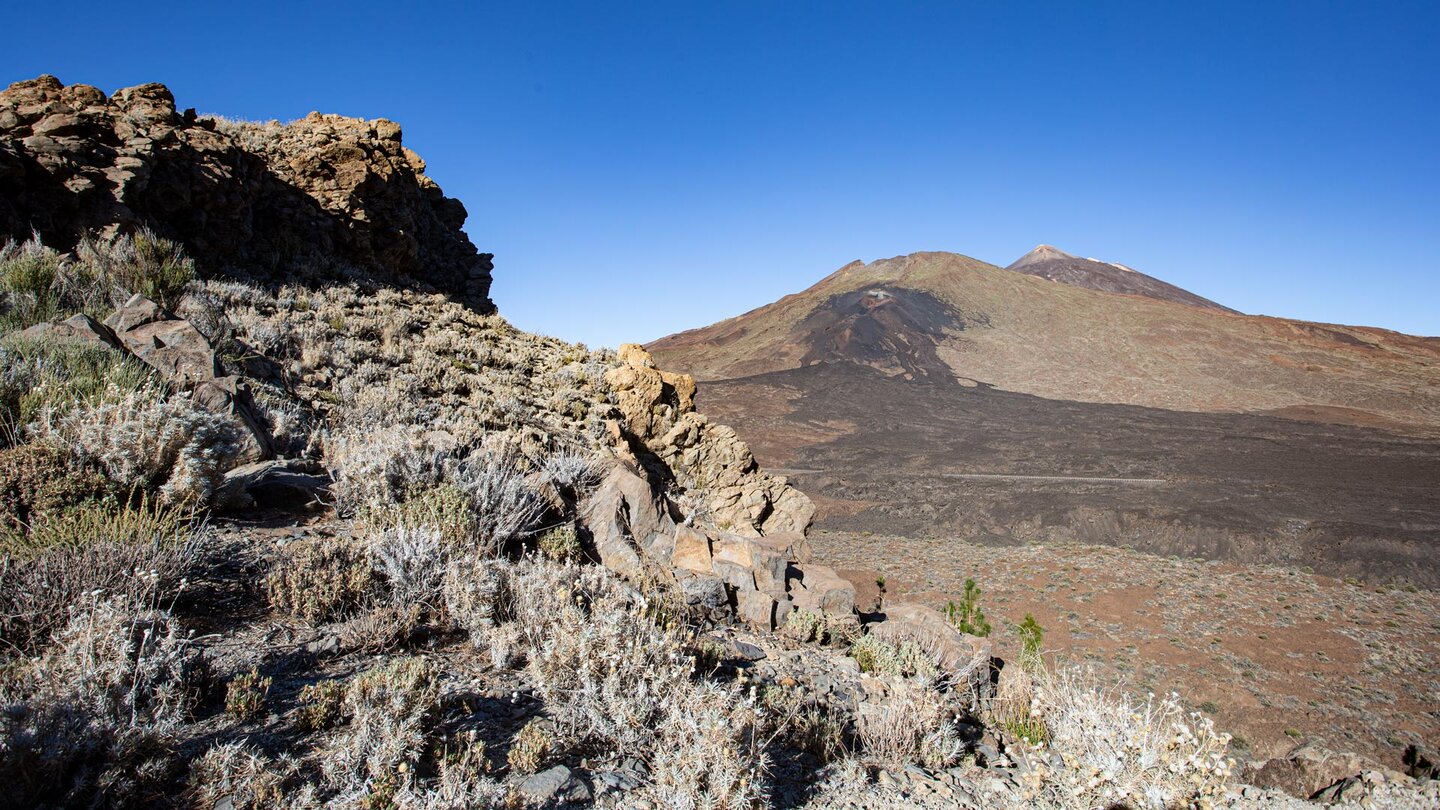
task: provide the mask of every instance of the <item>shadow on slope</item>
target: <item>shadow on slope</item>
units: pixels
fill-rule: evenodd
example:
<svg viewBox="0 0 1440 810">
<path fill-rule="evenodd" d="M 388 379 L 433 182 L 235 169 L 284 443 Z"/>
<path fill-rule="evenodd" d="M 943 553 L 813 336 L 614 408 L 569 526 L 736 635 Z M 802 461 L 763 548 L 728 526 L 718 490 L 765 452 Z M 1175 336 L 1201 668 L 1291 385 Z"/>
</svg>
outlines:
<svg viewBox="0 0 1440 810">
<path fill-rule="evenodd" d="M 819 503 L 821 528 L 920 535 L 945 534 L 991 543 L 1073 541 L 1130 546 L 1157 554 L 1308 566 L 1327 574 L 1440 585 L 1435 555 L 1440 532 L 1440 443 L 1359 427 L 1309 423 L 1262 415 L 1188 413 L 1141 407 L 1052 400 L 994 389 L 895 377 L 852 363 L 824 363 L 803 368 L 704 384 L 700 394 L 705 412 L 737 428 L 767 468 L 792 467 L 791 480 Z"/>
</svg>

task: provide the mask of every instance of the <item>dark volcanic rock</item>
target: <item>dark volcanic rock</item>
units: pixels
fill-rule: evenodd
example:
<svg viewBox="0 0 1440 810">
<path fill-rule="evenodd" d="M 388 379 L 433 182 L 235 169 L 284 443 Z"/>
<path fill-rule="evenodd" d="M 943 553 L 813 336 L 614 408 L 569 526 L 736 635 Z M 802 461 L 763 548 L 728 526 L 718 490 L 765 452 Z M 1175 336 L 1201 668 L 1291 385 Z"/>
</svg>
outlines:
<svg viewBox="0 0 1440 810">
<path fill-rule="evenodd" d="M 938 356 L 937 349 L 948 334 L 960 333 L 966 326 L 966 317 L 949 304 L 924 291 L 894 287 L 874 286 L 831 297 L 801 322 L 799 331 L 808 337 L 807 352 L 801 359 L 802 365 L 839 360 L 848 360 L 915 377 L 933 377 L 940 380 L 953 379 L 953 372 Z"/>
<path fill-rule="evenodd" d="M 1154 554 L 1311 567 L 1324 574 L 1436 586 L 1440 581 L 1435 548 L 1440 536 L 1440 442 L 1358 427 L 1312 423 L 1252 414 L 1209 414 L 1045 399 L 979 385 L 970 387 L 931 379 L 905 380 L 856 363 L 830 362 L 777 373 L 706 383 L 699 390 L 699 406 L 718 421 L 738 425 L 762 466 L 783 469 L 787 479 L 823 505 L 817 524 L 827 530 L 920 536 L 936 533 L 981 543 L 1014 544 L 1057 541 L 1128 545 Z"/>
<path fill-rule="evenodd" d="M 144 227 L 183 243 L 203 273 L 214 275 L 238 268 L 248 275 L 296 281 L 328 268 L 349 268 L 382 283 L 426 286 L 460 297 L 483 311 L 489 311 L 490 254 L 480 254 L 462 231 L 466 210 L 423 174 L 424 161 L 402 145 L 400 126 L 384 119 L 371 121 L 314 113 L 289 125 L 237 123 L 179 114 L 170 90 L 158 83 L 123 89 L 109 96 L 87 85 L 66 86 L 50 75 L 0 91 L 0 238 L 24 239 L 37 232 L 46 244 L 67 250 L 88 232 L 109 235 Z"/>
</svg>

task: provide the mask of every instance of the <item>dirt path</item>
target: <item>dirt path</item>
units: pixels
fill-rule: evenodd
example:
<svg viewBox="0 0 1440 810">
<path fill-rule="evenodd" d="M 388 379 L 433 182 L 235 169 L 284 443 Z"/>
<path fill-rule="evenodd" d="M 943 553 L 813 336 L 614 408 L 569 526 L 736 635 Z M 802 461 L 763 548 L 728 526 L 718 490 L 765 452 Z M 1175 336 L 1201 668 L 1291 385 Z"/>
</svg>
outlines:
<svg viewBox="0 0 1440 810">
<path fill-rule="evenodd" d="M 1144 486 L 1156 486 L 1168 484 L 1169 480 L 1156 478 L 1125 478 L 1074 476 L 958 473 L 942 473 L 941 477 L 968 480 L 999 480 L 1076 483 L 1109 483 Z"/>
</svg>

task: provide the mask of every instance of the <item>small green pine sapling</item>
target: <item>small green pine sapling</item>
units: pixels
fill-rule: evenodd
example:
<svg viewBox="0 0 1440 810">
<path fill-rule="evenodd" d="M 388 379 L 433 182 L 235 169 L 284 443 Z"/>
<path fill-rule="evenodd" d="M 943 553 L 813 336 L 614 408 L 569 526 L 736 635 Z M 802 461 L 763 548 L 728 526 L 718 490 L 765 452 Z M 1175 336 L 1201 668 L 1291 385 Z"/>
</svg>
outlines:
<svg viewBox="0 0 1440 810">
<path fill-rule="evenodd" d="M 979 607 L 978 602 L 981 591 L 973 579 L 966 579 L 964 593 L 959 603 L 952 601 L 945 606 L 944 613 L 947 620 L 957 629 L 969 635 L 985 637 L 990 634 L 992 627 Z"/>
<path fill-rule="evenodd" d="M 1039 662 L 1042 647 L 1044 630 L 1032 614 L 1027 613 L 1023 621 L 1017 628 L 1022 647 L 1021 658 L 1022 663 Z"/>
</svg>

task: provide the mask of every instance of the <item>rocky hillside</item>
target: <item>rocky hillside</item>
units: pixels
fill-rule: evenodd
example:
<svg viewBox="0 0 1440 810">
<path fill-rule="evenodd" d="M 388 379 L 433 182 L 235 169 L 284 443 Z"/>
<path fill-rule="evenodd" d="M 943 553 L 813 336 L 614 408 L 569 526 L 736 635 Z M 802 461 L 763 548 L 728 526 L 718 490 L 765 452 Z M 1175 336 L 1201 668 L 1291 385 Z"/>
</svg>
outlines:
<svg viewBox="0 0 1440 810">
<path fill-rule="evenodd" d="M 1055 283 L 951 253 L 919 253 L 843 267 L 809 288 L 743 315 L 656 341 L 648 346 L 661 363 L 693 374 L 702 381 L 743 377 L 839 359 L 873 367 L 887 374 L 998 388 L 1057 400 L 1138 405 L 1195 412 L 1269 412 L 1293 418 L 1374 426 L 1428 435 L 1440 432 L 1440 341 L 1383 330 L 1233 314 L 1134 295 L 1122 295 Z"/>
<path fill-rule="evenodd" d="M 1236 311 L 1123 265 L 1075 256 L 1048 245 L 1040 245 L 1004 268 L 1049 280 L 1095 290 L 1142 296 L 1231 313 Z"/>
<path fill-rule="evenodd" d="M 179 114 L 159 84 L 104 94 L 44 78 L 5 91 L 8 163 L 6 213 L 26 233 L 0 247 L 0 738 L 6 801 L 24 807 L 344 808 L 409 810 L 581 806 L 624 808 L 791 808 L 1294 805 L 1293 795 L 1424 805 L 1440 797 L 1429 749 L 1387 765 L 1303 750 L 1253 770 L 1259 786 L 1240 786 L 1230 738 L 1174 697 L 1135 702 L 1069 670 L 1051 670 L 1033 619 L 1014 639 L 993 639 L 980 607 L 862 598 L 869 588 L 814 560 L 807 533 L 815 508 L 804 494 L 762 469 L 738 434 L 696 411 L 694 378 L 664 370 L 638 345 L 598 351 L 513 329 L 482 299 L 489 268 L 459 232 L 460 209 L 439 195 L 389 124 L 315 115 L 290 125 L 234 124 Z M 250 240 L 226 255 L 217 233 Z"/>
<path fill-rule="evenodd" d="M 463 203 L 447 197 L 424 173 L 425 163 L 402 143 L 401 127 L 393 122 L 314 114 L 289 124 L 236 122 L 197 116 L 192 108 L 180 112 L 169 89 L 157 83 L 122 89 L 109 96 L 88 84 L 64 85 L 53 76 L 43 76 L 0 91 L 0 236 L 23 241 L 35 233 L 48 246 L 70 250 L 85 234 L 109 237 L 144 227 L 182 244 L 205 276 L 235 273 L 258 278 L 336 277 L 343 270 L 362 272 L 386 283 L 417 283 L 460 297 L 481 311 L 489 310 L 490 255 L 479 253 L 461 229 L 467 216 Z"/>
</svg>

